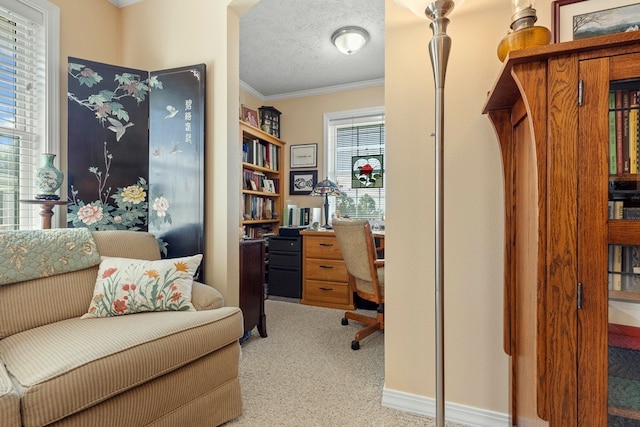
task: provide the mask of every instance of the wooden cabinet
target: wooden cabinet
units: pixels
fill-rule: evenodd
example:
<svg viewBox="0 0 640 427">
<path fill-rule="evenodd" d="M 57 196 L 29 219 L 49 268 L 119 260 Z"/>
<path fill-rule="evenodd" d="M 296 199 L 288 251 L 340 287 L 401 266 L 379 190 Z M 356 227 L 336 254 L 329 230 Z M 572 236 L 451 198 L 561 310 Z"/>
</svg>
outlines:
<svg viewBox="0 0 640 427">
<path fill-rule="evenodd" d="M 313 305 L 350 310 L 354 309 L 353 293 L 350 289 L 348 275 L 338 243 L 332 231 L 316 231 L 306 230 L 300 233 L 303 237 L 303 269 L 302 304 Z"/>
<path fill-rule="evenodd" d="M 609 92 L 619 87 L 640 87 L 640 32 L 630 32 L 512 52 L 503 67 L 484 108 L 494 127 L 500 144 L 503 162 L 505 206 L 504 287 L 504 349 L 510 357 L 511 377 L 511 412 L 513 425 L 586 426 L 604 426 L 617 414 L 610 397 L 608 332 L 612 297 L 629 299 L 633 292 L 625 294 L 610 289 L 610 246 L 640 244 L 640 221 L 609 218 L 609 208 L 618 182 L 632 182 L 635 188 L 640 178 L 637 174 L 609 174 Z"/>
<path fill-rule="evenodd" d="M 242 167 L 241 200 L 242 218 L 241 223 L 244 227 L 246 235 L 250 238 L 260 238 L 271 233 L 277 234 L 283 211 L 283 198 L 285 183 L 283 178 L 284 158 L 284 142 L 277 138 L 240 120 L 240 139 L 242 143 L 242 152 L 243 160 Z"/>
<path fill-rule="evenodd" d="M 244 332 L 250 331 L 256 326 L 261 337 L 267 337 L 266 326 L 266 318 L 264 308 L 264 301 L 265 295 L 264 288 L 265 268 L 264 264 L 265 246 L 263 240 L 246 240 L 240 242 L 240 269 L 239 292 L 240 307 L 243 313 L 244 319 Z"/>
</svg>

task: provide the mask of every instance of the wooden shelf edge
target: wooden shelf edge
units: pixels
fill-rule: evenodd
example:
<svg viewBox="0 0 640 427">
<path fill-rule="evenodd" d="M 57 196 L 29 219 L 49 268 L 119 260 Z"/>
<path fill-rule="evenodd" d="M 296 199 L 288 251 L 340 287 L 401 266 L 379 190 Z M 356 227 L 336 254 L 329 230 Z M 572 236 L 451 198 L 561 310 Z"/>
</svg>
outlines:
<svg viewBox="0 0 640 427">
<path fill-rule="evenodd" d="M 264 224 L 268 224 L 279 223 L 279 219 L 265 219 L 263 220 L 242 220 L 241 223 L 243 225 L 249 225 Z"/>
<path fill-rule="evenodd" d="M 272 193 L 261 191 L 244 189 L 242 191 L 243 194 L 247 194 L 252 195 L 263 197 L 273 197 L 271 198 L 281 197 L 281 193 Z"/>
<path fill-rule="evenodd" d="M 640 238 L 636 237 L 640 235 L 640 221 L 634 220 L 610 220 L 608 224 L 608 243 L 612 245 L 640 245 Z"/>
<path fill-rule="evenodd" d="M 640 292 L 609 290 L 609 299 L 625 302 L 640 302 Z"/>
<path fill-rule="evenodd" d="M 243 168 L 248 169 L 254 170 L 266 173 L 275 174 L 279 174 L 280 172 L 279 170 L 268 168 L 250 163 L 244 162 L 242 162 L 242 164 Z"/>
<path fill-rule="evenodd" d="M 256 136 L 261 139 L 274 144 L 284 146 L 286 143 L 280 139 L 268 133 L 241 120 L 239 120 L 240 130 L 245 131 L 251 134 Z"/>
</svg>

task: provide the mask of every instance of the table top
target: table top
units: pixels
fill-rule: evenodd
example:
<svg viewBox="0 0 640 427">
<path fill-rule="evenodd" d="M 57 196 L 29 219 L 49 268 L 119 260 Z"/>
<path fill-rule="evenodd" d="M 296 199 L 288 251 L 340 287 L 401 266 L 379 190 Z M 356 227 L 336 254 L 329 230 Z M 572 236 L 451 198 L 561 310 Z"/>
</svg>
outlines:
<svg viewBox="0 0 640 427">
<path fill-rule="evenodd" d="M 333 229 L 325 229 L 321 228 L 317 230 L 309 229 L 302 230 L 300 233 L 302 235 L 322 235 L 331 234 L 335 233 Z M 372 234 L 377 238 L 384 238 L 385 236 L 385 230 L 372 230 Z"/>
<path fill-rule="evenodd" d="M 30 204 L 47 205 L 51 206 L 62 205 L 68 205 L 70 202 L 66 200 L 51 200 L 25 199 L 21 199 L 19 200 L 21 203 Z"/>
</svg>

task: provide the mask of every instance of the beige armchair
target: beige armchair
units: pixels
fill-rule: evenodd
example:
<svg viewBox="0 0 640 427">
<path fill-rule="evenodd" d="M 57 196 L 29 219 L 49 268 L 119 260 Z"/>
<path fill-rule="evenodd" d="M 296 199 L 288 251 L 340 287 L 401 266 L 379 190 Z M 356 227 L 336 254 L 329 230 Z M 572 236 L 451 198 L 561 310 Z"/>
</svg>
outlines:
<svg viewBox="0 0 640 427">
<path fill-rule="evenodd" d="M 333 228 L 342 253 L 349 276 L 350 287 L 360 298 L 377 304 L 377 314 L 375 318 L 351 311 L 346 311 L 341 323 L 347 326 L 349 319 L 364 323 L 366 327 L 357 332 L 350 346 L 354 350 L 358 350 L 360 346 L 360 341 L 378 330 L 384 330 L 384 259 L 378 259 L 373 235 L 368 220 L 344 220 L 333 220 Z"/>
</svg>

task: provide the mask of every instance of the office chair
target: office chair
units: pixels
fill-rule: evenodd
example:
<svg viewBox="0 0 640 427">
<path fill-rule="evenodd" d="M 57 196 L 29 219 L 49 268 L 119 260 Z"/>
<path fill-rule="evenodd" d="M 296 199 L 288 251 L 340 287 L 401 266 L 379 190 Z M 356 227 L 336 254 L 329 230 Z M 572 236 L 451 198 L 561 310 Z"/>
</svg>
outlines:
<svg viewBox="0 0 640 427">
<path fill-rule="evenodd" d="M 352 350 L 358 350 L 360 346 L 360 341 L 378 330 L 384 330 L 384 259 L 377 259 L 374 238 L 368 220 L 342 220 L 333 220 L 333 227 L 337 241 L 341 250 L 348 274 L 351 291 L 356 293 L 360 298 L 377 304 L 377 314 L 375 318 L 351 311 L 346 311 L 341 324 L 347 325 L 350 319 L 363 323 L 367 326 L 356 333 L 355 337 L 351 344 Z"/>
</svg>

